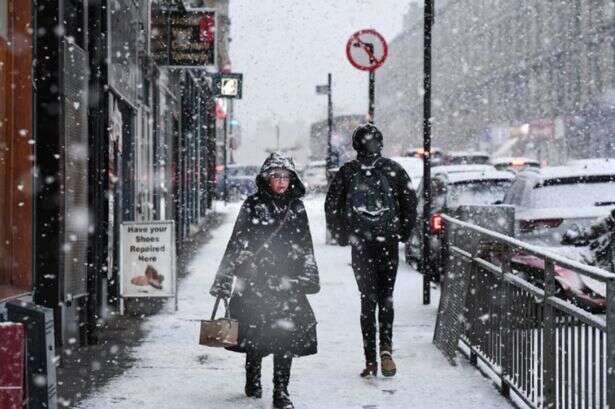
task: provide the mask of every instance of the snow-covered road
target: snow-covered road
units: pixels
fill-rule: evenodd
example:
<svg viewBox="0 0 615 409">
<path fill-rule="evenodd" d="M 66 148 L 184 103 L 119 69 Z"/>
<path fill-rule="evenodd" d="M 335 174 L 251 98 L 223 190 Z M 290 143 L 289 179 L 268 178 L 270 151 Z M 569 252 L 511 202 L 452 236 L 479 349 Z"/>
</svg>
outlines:
<svg viewBox="0 0 615 409">
<path fill-rule="evenodd" d="M 359 326 L 359 298 L 349 260 L 349 249 L 324 245 L 325 228 L 322 196 L 306 200 L 322 282 L 322 292 L 310 297 L 318 321 L 319 351 L 317 355 L 294 360 L 289 392 L 297 408 L 326 409 L 360 408 L 365 409 L 388 408 L 507 408 L 511 405 L 500 396 L 491 383 L 462 359 L 459 367 L 451 367 L 431 342 L 436 313 L 437 295 L 432 306 L 421 306 L 421 277 L 401 262 L 395 294 L 396 312 L 394 339 L 395 355 L 398 365 L 398 374 L 395 378 L 363 380 L 358 376 L 363 364 L 361 336 Z M 192 262 L 189 275 L 181 284 L 179 290 L 179 312 L 172 312 L 172 301 L 164 312 L 149 318 L 143 323 L 148 333 L 142 344 L 133 351 L 137 364 L 96 392 L 78 406 L 83 409 L 136 408 L 176 409 L 271 408 L 271 357 L 264 361 L 263 375 L 264 399 L 255 400 L 244 397 L 244 355 L 197 345 L 199 319 L 210 316 L 213 300 L 207 293 L 231 232 L 238 205 L 228 206 L 225 223 L 215 232 L 213 240 L 201 249 Z"/>
</svg>

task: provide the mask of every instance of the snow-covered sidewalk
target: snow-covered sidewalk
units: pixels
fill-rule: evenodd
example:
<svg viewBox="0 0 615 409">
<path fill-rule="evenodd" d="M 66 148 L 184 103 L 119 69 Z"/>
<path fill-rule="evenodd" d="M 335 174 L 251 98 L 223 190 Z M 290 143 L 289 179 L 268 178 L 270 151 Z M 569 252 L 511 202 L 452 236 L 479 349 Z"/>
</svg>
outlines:
<svg viewBox="0 0 615 409">
<path fill-rule="evenodd" d="M 421 305 L 421 277 L 401 262 L 395 293 L 396 311 L 394 338 L 395 355 L 398 365 L 398 374 L 395 378 L 363 380 L 358 376 L 363 364 L 361 335 L 359 325 L 359 297 L 349 260 L 349 249 L 324 245 L 325 228 L 322 196 L 306 200 L 321 277 L 322 292 L 310 297 L 318 322 L 319 351 L 317 355 L 294 360 L 290 388 L 291 396 L 297 408 L 325 409 L 360 408 L 366 409 L 387 408 L 507 408 L 511 406 L 483 376 L 461 358 L 459 367 L 451 367 L 431 343 L 437 307 L 437 296 L 432 306 Z M 199 319 L 209 317 L 214 300 L 207 293 L 231 232 L 238 205 L 228 206 L 226 221 L 214 234 L 214 238 L 197 253 L 190 267 L 190 274 L 181 284 L 179 290 L 179 312 L 172 312 L 172 301 L 164 312 L 148 319 L 143 324 L 148 333 L 142 344 L 133 351 L 137 363 L 122 375 L 94 393 L 78 407 L 85 409 L 129 408 L 134 409 L 166 409 L 271 408 L 271 357 L 264 361 L 263 376 L 264 396 L 262 400 L 244 398 L 244 355 L 198 345 Z"/>
</svg>

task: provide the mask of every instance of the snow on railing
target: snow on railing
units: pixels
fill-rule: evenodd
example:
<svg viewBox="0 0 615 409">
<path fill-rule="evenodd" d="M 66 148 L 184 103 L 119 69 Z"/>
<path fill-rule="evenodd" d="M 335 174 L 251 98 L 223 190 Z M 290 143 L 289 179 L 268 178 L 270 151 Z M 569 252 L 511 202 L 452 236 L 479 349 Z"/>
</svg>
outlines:
<svg viewBox="0 0 615 409">
<path fill-rule="evenodd" d="M 464 300 L 460 314 L 460 349 L 469 352 L 470 361 L 498 378 L 502 394 L 536 408 L 615 408 L 615 274 L 596 267 L 586 265 L 479 226 L 444 215 L 447 259 L 446 274 L 443 285 L 443 297 L 453 289 L 458 292 L 454 297 Z M 588 290 L 581 291 L 568 287 L 566 280 L 575 274 L 587 276 L 606 284 L 606 299 Z"/>
</svg>

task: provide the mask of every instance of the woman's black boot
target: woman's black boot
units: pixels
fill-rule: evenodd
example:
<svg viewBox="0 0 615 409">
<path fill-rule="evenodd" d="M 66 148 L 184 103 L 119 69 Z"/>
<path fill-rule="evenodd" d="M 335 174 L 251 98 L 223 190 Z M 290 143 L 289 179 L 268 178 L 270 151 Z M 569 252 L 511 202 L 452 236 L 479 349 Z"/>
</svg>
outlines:
<svg viewBox="0 0 615 409">
<path fill-rule="evenodd" d="M 261 371 L 262 357 L 253 357 L 247 354 L 246 361 L 246 378 L 245 393 L 247 397 L 257 398 L 258 399 L 262 398 Z"/>
<path fill-rule="evenodd" d="M 294 406 L 290 398 L 288 391 L 292 361 L 292 357 L 288 355 L 276 354 L 274 357 L 274 374 L 273 381 L 274 385 L 273 400 L 273 405 L 275 409 L 294 409 Z"/>
<path fill-rule="evenodd" d="M 279 409 L 294 409 L 294 406 L 292 402 L 288 393 L 287 388 L 276 387 L 274 390 L 273 399 L 273 404 L 274 408 Z"/>
</svg>

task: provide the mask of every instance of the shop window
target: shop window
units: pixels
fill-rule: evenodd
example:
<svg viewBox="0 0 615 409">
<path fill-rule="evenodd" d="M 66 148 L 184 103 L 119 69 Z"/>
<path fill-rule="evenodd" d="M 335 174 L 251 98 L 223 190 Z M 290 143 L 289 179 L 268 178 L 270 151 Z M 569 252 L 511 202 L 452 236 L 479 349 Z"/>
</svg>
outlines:
<svg viewBox="0 0 615 409">
<path fill-rule="evenodd" d="M 73 39 L 75 43 L 81 48 L 85 48 L 85 34 L 83 28 L 84 24 L 83 3 L 80 1 L 71 0 L 65 3 L 65 22 L 66 36 Z"/>
</svg>

